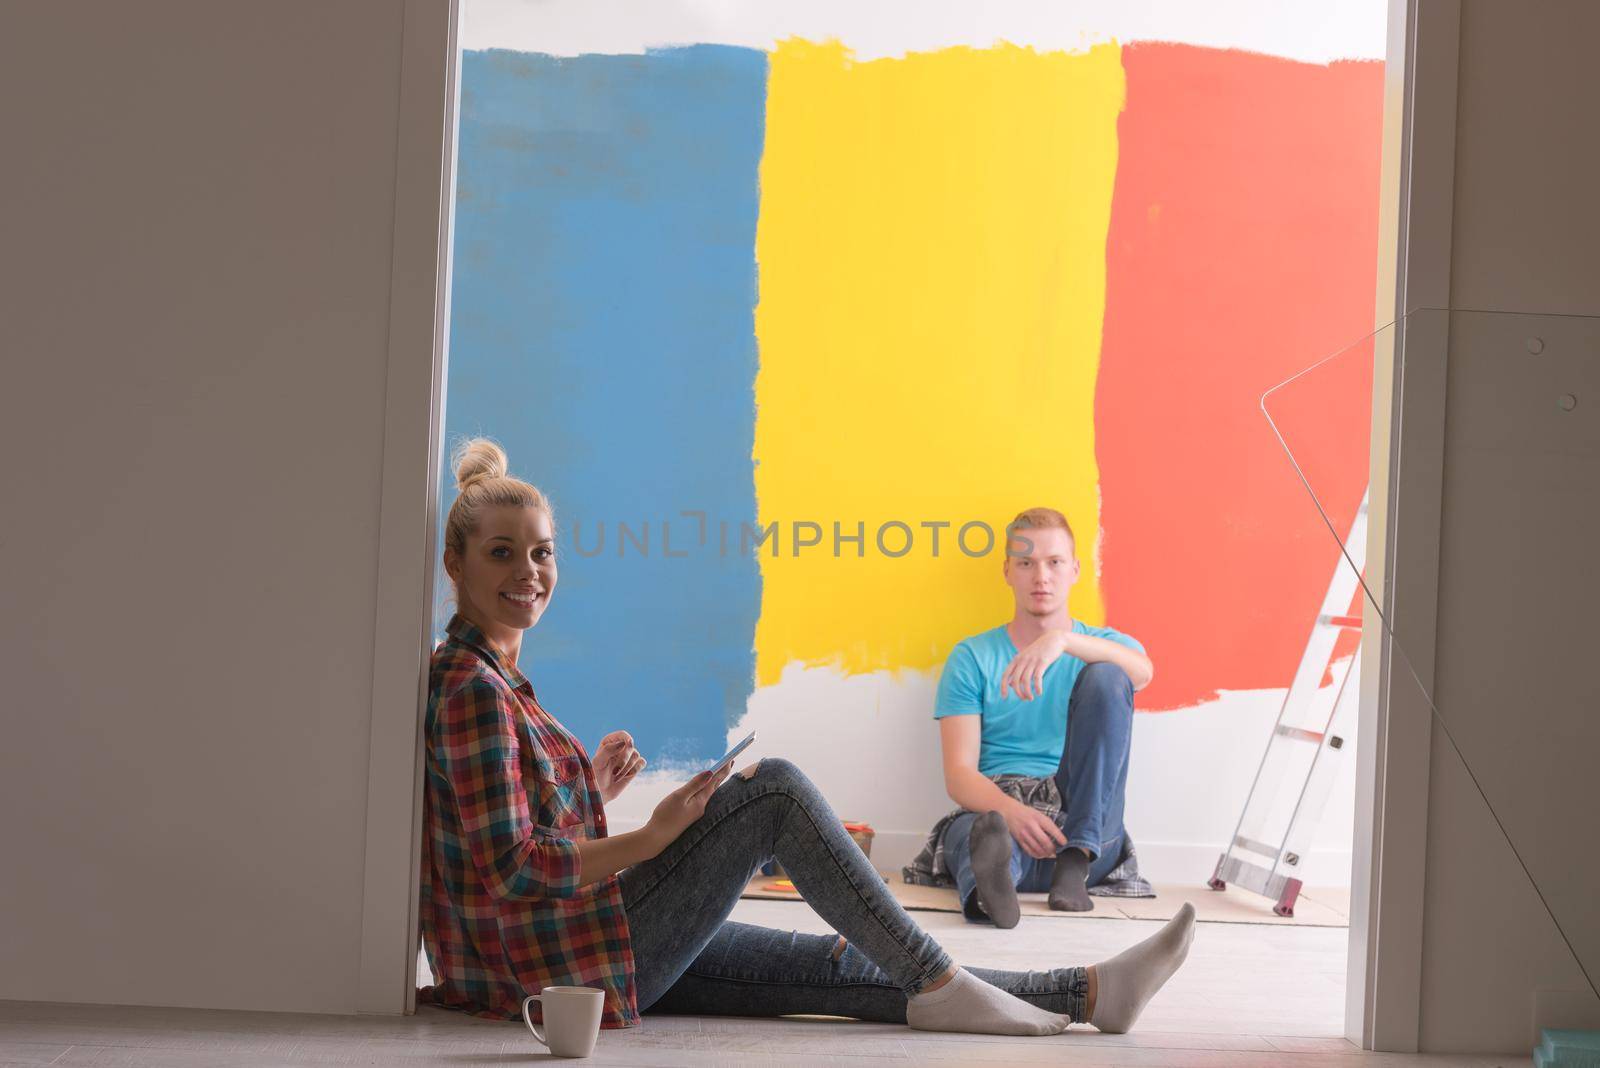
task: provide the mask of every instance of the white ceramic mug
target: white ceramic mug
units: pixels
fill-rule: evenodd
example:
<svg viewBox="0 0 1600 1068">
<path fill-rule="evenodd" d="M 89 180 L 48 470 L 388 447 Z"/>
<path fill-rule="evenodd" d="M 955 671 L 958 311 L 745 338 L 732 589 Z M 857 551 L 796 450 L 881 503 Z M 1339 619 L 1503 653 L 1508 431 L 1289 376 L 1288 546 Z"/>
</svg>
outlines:
<svg viewBox="0 0 1600 1068">
<path fill-rule="evenodd" d="M 597 1039 L 604 1003 L 604 991 L 599 988 L 584 986 L 551 985 L 543 988 L 540 994 L 526 997 L 522 1005 L 523 1018 L 535 1038 L 557 1056 L 585 1058 L 591 1054 Z M 532 1002 L 541 1002 L 543 1019 L 543 1030 L 532 1022 L 529 1010 Z"/>
</svg>

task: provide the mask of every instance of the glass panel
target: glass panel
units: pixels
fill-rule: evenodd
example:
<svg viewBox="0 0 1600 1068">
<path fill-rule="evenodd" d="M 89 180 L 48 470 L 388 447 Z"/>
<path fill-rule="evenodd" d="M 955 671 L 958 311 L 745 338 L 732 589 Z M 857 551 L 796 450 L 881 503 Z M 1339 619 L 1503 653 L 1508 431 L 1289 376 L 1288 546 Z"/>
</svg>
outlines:
<svg viewBox="0 0 1600 1068">
<path fill-rule="evenodd" d="M 1362 604 L 1360 555 L 1345 559 L 1345 543 L 1365 549 L 1373 354 L 1391 341 L 1387 328 L 1368 336 L 1310 365 L 1261 399 L 1270 429 L 1283 449 L 1282 476 L 1306 486 L 1305 509 L 1316 514 L 1297 550 L 1317 558 L 1327 578 L 1319 601 L 1308 601 L 1304 607 L 1303 654 L 1264 750 L 1258 773 L 1218 879 L 1276 898 L 1281 912 L 1291 910 L 1322 812 L 1342 764 L 1354 758 L 1353 738 L 1359 689 L 1359 653 Z M 1320 522 L 1330 533 L 1324 538 L 1314 534 Z"/>
<path fill-rule="evenodd" d="M 1266 392 L 1261 408 L 1287 460 L 1286 476 L 1300 480 L 1330 537 L 1305 551 L 1329 554 L 1333 579 L 1284 715 L 1264 757 L 1258 782 L 1271 788 L 1249 802 L 1239 835 L 1259 831 L 1269 850 L 1284 842 L 1273 874 L 1290 875 L 1288 859 L 1306 844 L 1305 814 L 1319 812 L 1331 740 L 1355 714 L 1355 671 L 1340 673 L 1339 662 L 1360 660 L 1355 638 L 1363 618 L 1379 627 L 1367 649 L 1386 647 L 1391 660 L 1389 715 L 1425 715 L 1461 761 L 1435 765 L 1440 789 L 1478 795 L 1593 990 L 1600 959 L 1600 920 L 1592 906 L 1593 887 L 1572 876 L 1571 851 L 1589 848 L 1552 828 L 1553 815 L 1593 809 L 1594 701 L 1575 719 L 1569 681 L 1591 652 L 1600 579 L 1591 565 L 1593 534 L 1574 505 L 1594 500 L 1593 463 L 1600 450 L 1600 428 L 1584 406 L 1600 402 L 1600 377 L 1591 354 L 1600 348 L 1600 318 L 1422 309 L 1334 353 Z M 1382 613 L 1368 558 L 1365 505 L 1375 358 L 1406 360 L 1406 383 L 1422 397 L 1448 397 L 1448 419 L 1436 404 L 1407 404 L 1398 462 L 1411 463 L 1425 481 L 1443 459 L 1438 603 L 1419 611 L 1412 597 L 1400 618 Z M 1332 701 L 1328 733 L 1309 762 L 1283 726 L 1314 728 Z M 1323 645 L 1336 664 L 1323 674 Z M 1408 499 L 1411 517 L 1428 505 Z"/>
</svg>

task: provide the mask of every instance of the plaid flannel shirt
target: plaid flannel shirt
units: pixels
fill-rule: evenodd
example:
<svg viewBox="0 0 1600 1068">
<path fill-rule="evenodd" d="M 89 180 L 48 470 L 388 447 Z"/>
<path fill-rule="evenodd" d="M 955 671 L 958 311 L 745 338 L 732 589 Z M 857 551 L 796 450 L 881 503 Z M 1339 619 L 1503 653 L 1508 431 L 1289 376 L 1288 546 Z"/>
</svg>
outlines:
<svg viewBox="0 0 1600 1068">
<path fill-rule="evenodd" d="M 616 875 L 579 887 L 579 861 L 575 839 L 606 837 L 606 820 L 590 762 L 583 746 L 537 703 L 532 687 L 513 662 L 492 646 L 479 629 L 456 614 L 432 657 L 427 718 L 420 904 L 421 934 L 436 985 L 418 991 L 418 1000 L 496 1019 L 518 1019 L 523 998 L 551 984 L 590 985 L 606 990 L 602 1027 L 616 1028 L 638 1023 L 631 938 Z"/>
</svg>

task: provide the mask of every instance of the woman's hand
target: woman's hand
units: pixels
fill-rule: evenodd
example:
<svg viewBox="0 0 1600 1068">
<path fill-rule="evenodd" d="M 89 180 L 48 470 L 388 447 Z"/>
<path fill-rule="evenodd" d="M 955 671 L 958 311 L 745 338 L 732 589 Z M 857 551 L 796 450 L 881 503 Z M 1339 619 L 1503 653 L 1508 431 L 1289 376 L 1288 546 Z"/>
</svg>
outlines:
<svg viewBox="0 0 1600 1068">
<path fill-rule="evenodd" d="M 702 816 L 712 794 L 732 770 L 731 762 L 719 768 L 698 773 L 685 784 L 666 796 L 656 807 L 645 828 L 654 838 L 658 852 L 672 843 L 691 825 Z"/>
<path fill-rule="evenodd" d="M 1008 687 L 1019 697 L 1029 701 L 1042 692 L 1042 682 L 1045 672 L 1067 649 L 1071 636 L 1069 631 L 1051 629 L 1046 632 L 1019 652 L 1005 670 L 1001 683 L 1001 696 L 1005 698 Z"/>
<path fill-rule="evenodd" d="M 625 789 L 647 762 L 636 750 L 630 734 L 621 730 L 608 733 L 600 742 L 591 761 L 599 791 L 604 802 L 609 803 Z"/>
</svg>

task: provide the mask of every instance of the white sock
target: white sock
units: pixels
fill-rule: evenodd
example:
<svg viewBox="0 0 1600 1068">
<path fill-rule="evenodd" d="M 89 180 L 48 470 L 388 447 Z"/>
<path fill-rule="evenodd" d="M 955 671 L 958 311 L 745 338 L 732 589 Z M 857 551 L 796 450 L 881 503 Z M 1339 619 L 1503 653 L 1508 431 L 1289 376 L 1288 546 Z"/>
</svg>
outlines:
<svg viewBox="0 0 1600 1068">
<path fill-rule="evenodd" d="M 907 1007 L 907 1021 L 910 1027 L 923 1030 L 1021 1036 L 1040 1036 L 1060 1034 L 1072 1020 L 1067 1015 L 1052 1013 L 1037 1007 L 980 979 L 965 969 L 958 969 L 953 978 L 937 990 L 911 995 Z"/>
<path fill-rule="evenodd" d="M 1096 1005 L 1090 1022 L 1103 1033 L 1125 1033 L 1130 1029 L 1147 1003 L 1185 960 L 1193 938 L 1195 912 L 1192 905 L 1186 902 L 1175 916 L 1159 932 L 1095 967 L 1097 976 Z"/>
</svg>

